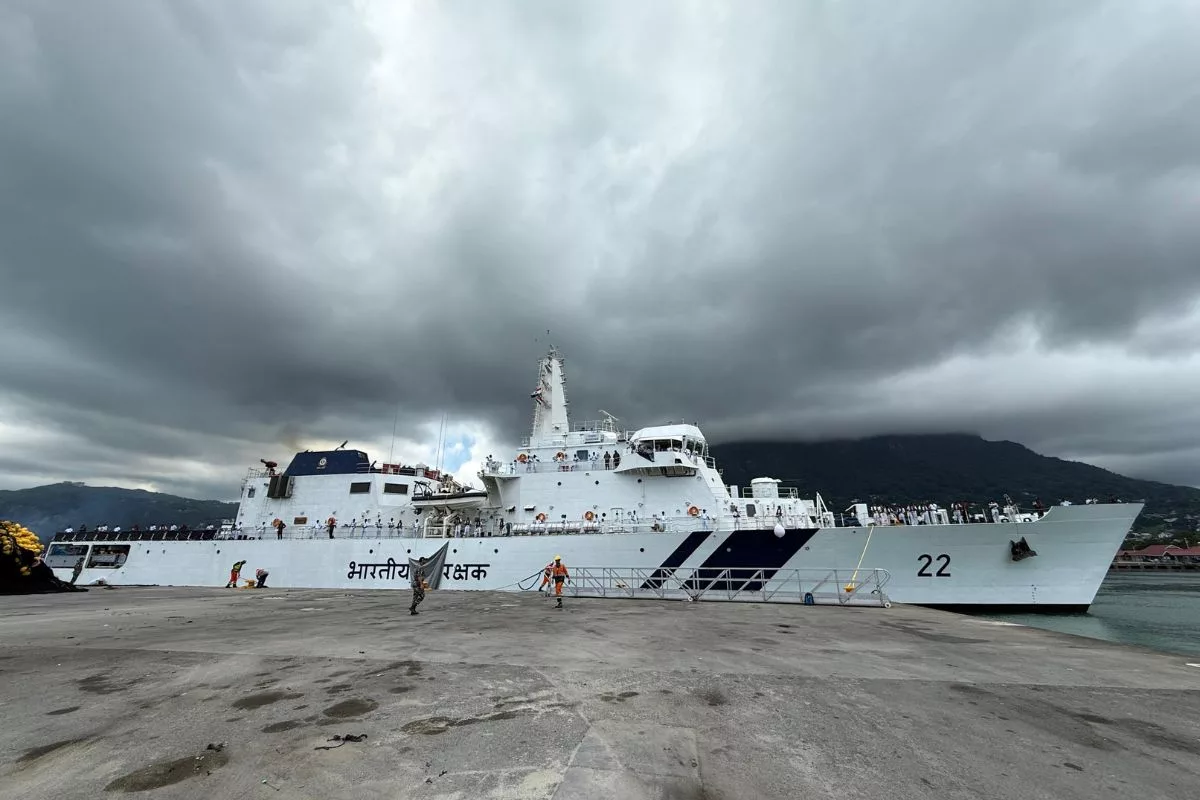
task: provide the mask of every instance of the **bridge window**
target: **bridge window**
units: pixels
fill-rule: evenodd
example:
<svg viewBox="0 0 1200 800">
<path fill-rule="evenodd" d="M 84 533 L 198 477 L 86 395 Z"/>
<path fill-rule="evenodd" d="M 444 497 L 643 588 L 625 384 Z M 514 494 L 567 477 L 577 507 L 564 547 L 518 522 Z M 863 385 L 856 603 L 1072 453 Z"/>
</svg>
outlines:
<svg viewBox="0 0 1200 800">
<path fill-rule="evenodd" d="M 88 550 L 88 545 L 80 545 L 56 543 L 51 545 L 43 560 L 50 568 L 72 568 L 79 558 L 87 556 Z"/>
<path fill-rule="evenodd" d="M 125 562 L 130 551 L 131 545 L 98 545 L 93 547 L 87 568 L 114 568 L 122 566 Z"/>
<path fill-rule="evenodd" d="M 371 486 L 371 482 L 367 481 L 368 482 L 351 482 L 349 492 L 351 494 L 359 494 L 370 493 Z"/>
<path fill-rule="evenodd" d="M 403 495 L 408 494 L 408 484 L 398 483 L 384 483 L 384 494 L 399 494 Z"/>
</svg>

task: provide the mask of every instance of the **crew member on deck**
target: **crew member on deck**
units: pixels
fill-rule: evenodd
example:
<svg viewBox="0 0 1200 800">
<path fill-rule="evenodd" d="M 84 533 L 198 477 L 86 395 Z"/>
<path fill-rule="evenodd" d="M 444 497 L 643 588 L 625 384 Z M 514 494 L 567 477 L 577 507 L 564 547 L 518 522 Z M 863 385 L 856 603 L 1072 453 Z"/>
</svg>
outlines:
<svg viewBox="0 0 1200 800">
<path fill-rule="evenodd" d="M 255 588 L 266 588 L 266 580 L 269 574 L 268 571 L 262 568 L 258 568 L 256 571 L 256 578 L 257 582 Z"/>
<path fill-rule="evenodd" d="M 560 556 L 556 556 L 552 568 L 553 581 L 555 586 L 556 608 L 562 608 L 562 596 L 563 585 L 566 579 L 570 577 L 566 566 L 562 562 Z"/>
</svg>

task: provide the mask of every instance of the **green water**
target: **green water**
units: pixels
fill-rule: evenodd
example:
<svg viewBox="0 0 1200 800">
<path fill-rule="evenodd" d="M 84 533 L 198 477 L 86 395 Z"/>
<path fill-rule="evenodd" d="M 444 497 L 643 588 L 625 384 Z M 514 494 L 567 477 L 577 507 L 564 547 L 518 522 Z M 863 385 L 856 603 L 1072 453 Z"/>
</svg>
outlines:
<svg viewBox="0 0 1200 800">
<path fill-rule="evenodd" d="M 1021 624 L 1184 655 L 1200 655 L 1200 572 L 1184 573 L 1110 573 L 1101 587 L 1088 613 L 1068 615 L 1007 615 L 996 617 Z"/>
</svg>

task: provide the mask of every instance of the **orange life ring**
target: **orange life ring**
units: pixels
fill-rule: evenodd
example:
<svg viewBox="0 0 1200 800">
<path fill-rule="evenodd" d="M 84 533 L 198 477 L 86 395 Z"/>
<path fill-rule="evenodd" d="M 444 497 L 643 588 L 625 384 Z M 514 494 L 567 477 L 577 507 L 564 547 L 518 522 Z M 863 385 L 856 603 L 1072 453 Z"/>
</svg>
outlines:
<svg viewBox="0 0 1200 800">
<path fill-rule="evenodd" d="M 537 522 L 542 523 L 546 521 L 546 513 L 539 513 L 535 518 Z"/>
<path fill-rule="evenodd" d="M 589 522 L 595 520 L 595 515 L 593 511 L 589 510 L 583 515 L 585 520 Z"/>
<path fill-rule="evenodd" d="M 528 457 L 526 453 L 521 453 L 517 458 L 518 462 L 522 463 L 526 463 L 528 461 Z"/>
<path fill-rule="evenodd" d="M 327 524 L 336 524 L 336 520 L 335 518 L 331 516 L 326 521 Z"/>
<path fill-rule="evenodd" d="M 691 506 L 688 510 L 688 514 L 693 517 L 698 516 L 700 512 L 699 508 L 695 506 Z"/>
<path fill-rule="evenodd" d="M 272 523 L 272 527 L 278 527 L 281 522 L 281 519 L 277 518 L 275 518 Z"/>
<path fill-rule="evenodd" d="M 558 460 L 566 460 L 567 455 L 564 451 L 559 451 L 555 457 Z"/>
</svg>

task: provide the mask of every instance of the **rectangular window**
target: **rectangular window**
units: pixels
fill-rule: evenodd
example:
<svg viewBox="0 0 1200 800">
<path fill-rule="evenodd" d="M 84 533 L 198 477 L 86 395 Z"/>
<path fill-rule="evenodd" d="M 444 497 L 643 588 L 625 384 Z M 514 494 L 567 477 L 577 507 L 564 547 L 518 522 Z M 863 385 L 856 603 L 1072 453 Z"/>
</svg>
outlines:
<svg viewBox="0 0 1200 800">
<path fill-rule="evenodd" d="M 78 559 L 87 555 L 88 545 L 54 543 L 50 545 L 44 559 L 45 563 L 52 569 L 61 568 L 73 568 Z"/>
<path fill-rule="evenodd" d="M 293 525 L 304 525 L 308 523 L 308 518 L 305 516 L 294 517 Z"/>
<path fill-rule="evenodd" d="M 408 485 L 400 483 L 384 483 L 384 494 L 399 494 L 404 495 L 408 493 Z"/>
<path fill-rule="evenodd" d="M 756 514 L 756 506 L 752 503 L 746 503 L 746 515 L 749 517 L 754 517 Z"/>
<path fill-rule="evenodd" d="M 130 552 L 131 545 L 94 545 L 87 566 L 91 568 L 117 568 L 124 564 Z"/>
<path fill-rule="evenodd" d="M 248 498 L 255 498 L 256 488 L 252 486 L 248 488 L 247 495 Z"/>
<path fill-rule="evenodd" d="M 370 493 L 371 486 L 371 482 L 351 482 L 349 493 L 352 494 L 357 494 Z"/>
</svg>

